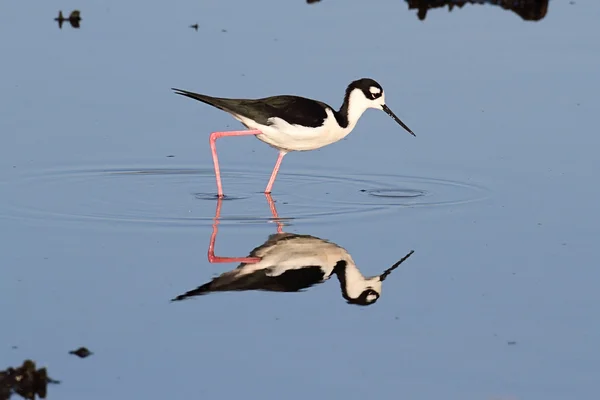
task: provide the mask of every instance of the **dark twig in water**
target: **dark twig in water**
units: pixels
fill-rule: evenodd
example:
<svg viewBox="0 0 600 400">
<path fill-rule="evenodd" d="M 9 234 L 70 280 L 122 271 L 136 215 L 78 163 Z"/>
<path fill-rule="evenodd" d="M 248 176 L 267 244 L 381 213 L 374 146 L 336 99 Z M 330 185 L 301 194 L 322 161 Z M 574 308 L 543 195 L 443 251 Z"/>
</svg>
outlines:
<svg viewBox="0 0 600 400">
<path fill-rule="evenodd" d="M 62 29 L 62 25 L 64 21 L 69 21 L 70 25 L 74 28 L 80 28 L 80 23 L 81 19 L 80 12 L 79 10 L 75 10 L 70 13 L 69 18 L 65 18 L 62 13 L 62 11 L 59 11 L 59 13 L 58 17 L 53 20 L 58 21 L 59 28 Z"/>
</svg>

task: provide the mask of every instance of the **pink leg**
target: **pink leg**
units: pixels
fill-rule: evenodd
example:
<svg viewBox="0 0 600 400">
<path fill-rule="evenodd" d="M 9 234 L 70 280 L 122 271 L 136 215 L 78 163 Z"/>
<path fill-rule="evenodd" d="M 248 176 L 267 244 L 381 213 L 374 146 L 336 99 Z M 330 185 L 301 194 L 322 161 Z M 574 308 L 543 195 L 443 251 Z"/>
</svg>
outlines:
<svg viewBox="0 0 600 400">
<path fill-rule="evenodd" d="M 218 227 L 222 203 L 222 199 L 220 196 L 217 200 L 217 206 L 216 213 L 213 224 L 213 229 L 208 250 L 208 261 L 211 263 L 227 263 L 231 262 L 250 263 L 255 263 L 260 261 L 260 258 L 256 257 L 219 257 L 214 255 L 214 250 L 216 237 L 218 232 Z"/>
<path fill-rule="evenodd" d="M 270 194 L 270 193 L 278 172 L 283 158 L 287 153 L 286 151 L 280 151 L 279 154 L 278 158 L 275 165 L 271 176 L 265 191 L 266 194 Z"/>
<path fill-rule="evenodd" d="M 274 202 L 270 194 L 266 193 L 265 195 L 269 204 L 270 209 L 272 213 L 273 219 L 276 221 L 277 225 L 277 232 L 279 233 L 283 233 L 283 224 L 279 219 L 278 213 L 275 206 Z"/>
<path fill-rule="evenodd" d="M 234 136 L 257 135 L 263 133 L 258 130 L 245 130 L 243 131 L 233 131 L 215 132 L 211 133 L 210 138 L 210 143 L 214 165 L 215 172 L 217 185 L 218 195 L 219 199 L 225 196 L 224 195 L 221 182 L 220 171 L 216 149 L 216 139 L 227 136 Z"/>
</svg>

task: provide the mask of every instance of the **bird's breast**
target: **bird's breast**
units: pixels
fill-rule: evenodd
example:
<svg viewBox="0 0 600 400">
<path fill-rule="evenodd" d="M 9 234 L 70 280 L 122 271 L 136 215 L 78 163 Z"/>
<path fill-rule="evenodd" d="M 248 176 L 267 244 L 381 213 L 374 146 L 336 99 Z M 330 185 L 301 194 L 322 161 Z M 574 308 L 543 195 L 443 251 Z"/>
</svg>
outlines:
<svg viewBox="0 0 600 400">
<path fill-rule="evenodd" d="M 320 127 L 308 127 L 290 124 L 283 120 L 275 118 L 271 120 L 272 124 L 259 129 L 264 133 L 261 135 L 256 135 L 258 139 L 280 149 L 291 151 L 305 151 L 317 149 L 339 141 L 350 133 L 351 128 L 342 128 L 336 122 L 332 114 L 330 119 L 329 116 Z"/>
</svg>

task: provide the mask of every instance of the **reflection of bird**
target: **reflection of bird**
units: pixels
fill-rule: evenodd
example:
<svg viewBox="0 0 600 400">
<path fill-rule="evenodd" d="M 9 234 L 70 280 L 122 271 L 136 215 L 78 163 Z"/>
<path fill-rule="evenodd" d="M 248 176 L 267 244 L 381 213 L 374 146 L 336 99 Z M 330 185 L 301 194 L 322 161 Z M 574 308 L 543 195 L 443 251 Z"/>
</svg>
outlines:
<svg viewBox="0 0 600 400">
<path fill-rule="evenodd" d="M 58 21 L 59 27 L 61 29 L 62 29 L 62 25 L 64 21 L 69 21 L 69 22 L 73 28 L 79 28 L 81 19 L 79 10 L 75 10 L 70 13 L 69 18 L 65 18 L 62 13 L 62 11 L 59 11 L 59 13 L 58 17 L 53 20 Z"/>
<path fill-rule="evenodd" d="M 251 263 L 242 262 L 236 269 L 224 273 L 205 284 L 184 294 L 177 296 L 173 301 L 220 291 L 235 291 L 256 290 L 280 292 L 298 292 L 325 281 L 335 273 L 339 280 L 343 297 L 351 304 L 362 305 L 371 305 L 377 301 L 382 291 L 382 281 L 396 268 L 411 255 L 412 251 L 380 275 L 365 278 L 356 266 L 352 258 L 345 249 L 333 243 L 313 236 L 284 233 L 270 235 L 266 242 L 250 252 L 249 258 L 257 258 L 259 262 Z"/>
<path fill-rule="evenodd" d="M 191 25 L 190 24 L 190 28 L 195 29 L 197 32 L 199 27 L 198 23 L 195 24 Z"/>
<path fill-rule="evenodd" d="M 179 89 L 172 89 L 177 93 L 208 104 L 227 112 L 249 129 L 244 131 L 214 132 L 209 136 L 217 183 L 218 196 L 223 197 L 219 166 L 215 143 L 216 139 L 225 136 L 255 135 L 260 140 L 279 150 L 279 155 L 264 193 L 270 193 L 283 158 L 289 151 L 304 151 L 317 149 L 338 141 L 347 136 L 354 128 L 362 114 L 369 108 L 379 109 L 384 111 L 414 136 L 413 132 L 387 107 L 383 89 L 380 84 L 371 79 L 365 78 L 353 82 L 347 87 L 343 103 L 339 111 L 322 102 L 302 97 L 286 95 L 255 99 L 237 99 L 212 97 Z"/>
</svg>

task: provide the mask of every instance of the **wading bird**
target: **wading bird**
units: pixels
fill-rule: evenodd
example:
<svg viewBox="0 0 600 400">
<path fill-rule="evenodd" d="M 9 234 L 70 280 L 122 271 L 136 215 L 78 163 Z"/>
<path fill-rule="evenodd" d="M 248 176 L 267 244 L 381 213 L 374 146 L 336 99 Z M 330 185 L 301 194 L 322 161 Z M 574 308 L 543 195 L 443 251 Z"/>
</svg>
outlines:
<svg viewBox="0 0 600 400">
<path fill-rule="evenodd" d="M 347 87 L 341 108 L 337 111 L 323 102 L 302 97 L 289 95 L 276 96 L 258 99 L 243 99 L 219 98 L 173 88 L 176 93 L 209 104 L 230 114 L 250 130 L 214 132 L 209 136 L 216 178 L 218 197 L 224 197 L 216 148 L 216 139 L 227 136 L 255 135 L 258 139 L 279 150 L 279 155 L 264 193 L 270 193 L 284 156 L 289 152 L 315 150 L 343 139 L 353 130 L 362 114 L 369 108 L 381 109 L 411 134 L 416 135 L 386 106 L 384 91 L 380 84 L 368 77 L 351 82 Z"/>
</svg>

